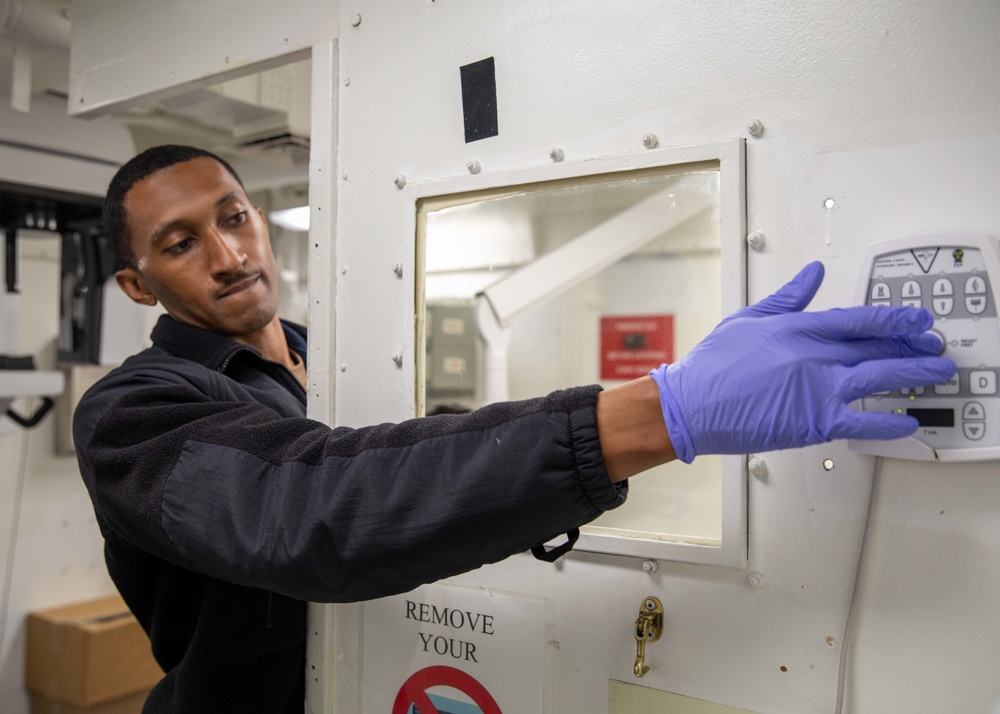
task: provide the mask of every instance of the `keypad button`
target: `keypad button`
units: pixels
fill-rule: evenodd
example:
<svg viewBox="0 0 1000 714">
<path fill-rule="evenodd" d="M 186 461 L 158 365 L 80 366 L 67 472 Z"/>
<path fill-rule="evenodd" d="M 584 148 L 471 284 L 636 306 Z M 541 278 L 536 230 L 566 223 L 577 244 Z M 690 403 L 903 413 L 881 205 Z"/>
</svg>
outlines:
<svg viewBox="0 0 1000 714">
<path fill-rule="evenodd" d="M 902 395 L 909 396 L 922 395 L 926 389 L 922 386 L 917 387 L 913 387 L 903 388 L 900 391 Z"/>
<path fill-rule="evenodd" d="M 948 315 L 952 312 L 954 305 L 954 298 L 936 298 L 932 300 L 933 309 L 935 313 L 942 316 Z"/>
<path fill-rule="evenodd" d="M 955 395 L 960 393 L 960 384 L 959 375 L 956 374 L 953 378 L 944 382 L 934 384 L 934 393 L 940 395 Z"/>
<path fill-rule="evenodd" d="M 963 408 L 962 417 L 964 421 L 981 421 L 985 419 L 985 411 L 981 403 L 975 402 L 967 402 Z"/>
<path fill-rule="evenodd" d="M 873 301 L 878 300 L 891 300 L 891 292 L 887 283 L 879 282 L 872 286 L 871 293 L 871 298 Z"/>
<path fill-rule="evenodd" d="M 966 438 L 970 440 L 980 440 L 985 434 L 985 422 L 963 422 L 963 432 Z"/>
<path fill-rule="evenodd" d="M 965 296 L 965 305 L 968 312 L 972 314 L 980 314 L 984 312 L 987 306 L 987 297 L 984 295 L 977 295 L 973 296 Z"/>
<path fill-rule="evenodd" d="M 965 284 L 965 293 L 968 295 L 986 294 L 986 282 L 982 277 L 976 276 L 968 278 Z"/>
<path fill-rule="evenodd" d="M 922 308 L 922 302 L 919 298 L 917 299 L 906 299 L 902 300 L 902 305 L 906 307 Z"/>
<path fill-rule="evenodd" d="M 881 307 L 891 307 L 891 301 L 872 301 L 871 304 L 872 306 Z"/>
<path fill-rule="evenodd" d="M 997 384 L 996 373 L 993 371 L 987 371 L 977 370 L 970 373 L 970 392 L 975 395 L 992 395 L 997 393 Z"/>
<path fill-rule="evenodd" d="M 943 278 L 935 280 L 932 290 L 932 295 L 936 297 L 939 296 L 948 296 L 953 295 L 953 286 L 950 280 Z"/>
<path fill-rule="evenodd" d="M 914 298 L 922 296 L 921 286 L 916 280 L 908 280 L 903 285 L 901 294 L 903 298 Z"/>
</svg>

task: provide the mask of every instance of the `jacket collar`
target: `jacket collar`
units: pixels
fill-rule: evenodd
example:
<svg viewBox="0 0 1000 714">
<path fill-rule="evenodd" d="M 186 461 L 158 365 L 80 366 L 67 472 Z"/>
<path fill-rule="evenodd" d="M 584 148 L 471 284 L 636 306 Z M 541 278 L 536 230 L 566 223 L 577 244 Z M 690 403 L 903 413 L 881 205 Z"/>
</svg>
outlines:
<svg viewBox="0 0 1000 714">
<path fill-rule="evenodd" d="M 224 336 L 196 327 L 178 322 L 168 315 L 162 315 L 157 322 L 151 334 L 152 343 L 176 356 L 193 360 L 213 370 L 218 370 L 234 352 L 248 350 L 263 358 L 255 348 L 234 341 Z M 305 362 L 307 333 L 305 328 L 292 322 L 281 320 L 289 347 L 297 352 Z"/>
</svg>

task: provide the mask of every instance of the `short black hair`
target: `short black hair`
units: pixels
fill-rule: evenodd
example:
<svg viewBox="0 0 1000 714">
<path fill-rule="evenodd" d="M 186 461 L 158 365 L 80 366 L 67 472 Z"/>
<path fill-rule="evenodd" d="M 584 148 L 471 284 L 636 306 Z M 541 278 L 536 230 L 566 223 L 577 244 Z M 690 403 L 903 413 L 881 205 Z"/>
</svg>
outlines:
<svg viewBox="0 0 1000 714">
<path fill-rule="evenodd" d="M 135 184 L 162 169 L 197 158 L 210 158 L 222 165 L 243 188 L 243 182 L 230 164 L 220 157 L 210 152 L 190 146 L 178 145 L 161 145 L 143 151 L 120 168 L 109 185 L 103 207 L 103 228 L 116 258 L 124 266 L 136 268 L 136 259 L 132 246 L 124 204 L 125 196 Z"/>
</svg>

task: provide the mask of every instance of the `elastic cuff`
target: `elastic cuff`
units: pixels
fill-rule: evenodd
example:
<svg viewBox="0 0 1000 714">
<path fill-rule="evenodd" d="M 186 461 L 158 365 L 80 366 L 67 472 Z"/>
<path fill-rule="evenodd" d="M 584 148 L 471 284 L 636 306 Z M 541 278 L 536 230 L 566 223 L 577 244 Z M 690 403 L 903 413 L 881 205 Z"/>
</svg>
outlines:
<svg viewBox="0 0 1000 714">
<path fill-rule="evenodd" d="M 691 438 L 674 395 L 666 383 L 665 374 L 653 374 L 659 370 L 654 370 L 651 374 L 656 382 L 659 390 L 661 409 L 670 440 L 677 458 L 685 463 L 690 464 L 697 455 L 694 448 Z"/>
</svg>

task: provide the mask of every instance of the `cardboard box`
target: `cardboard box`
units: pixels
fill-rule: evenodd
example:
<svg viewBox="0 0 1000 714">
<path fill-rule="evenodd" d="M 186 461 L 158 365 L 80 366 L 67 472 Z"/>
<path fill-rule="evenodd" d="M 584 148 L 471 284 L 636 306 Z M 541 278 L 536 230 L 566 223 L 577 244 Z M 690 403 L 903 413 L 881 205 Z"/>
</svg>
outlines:
<svg viewBox="0 0 1000 714">
<path fill-rule="evenodd" d="M 124 698 L 86 708 L 73 706 L 56 700 L 48 699 L 32 692 L 30 714 L 141 714 L 148 692 L 144 691 Z"/>
<path fill-rule="evenodd" d="M 46 700 L 86 709 L 148 691 L 164 674 L 153 658 L 148 637 L 118 595 L 33 613 L 28 615 L 26 687 Z M 67 709 L 43 711 L 73 711 Z"/>
</svg>

